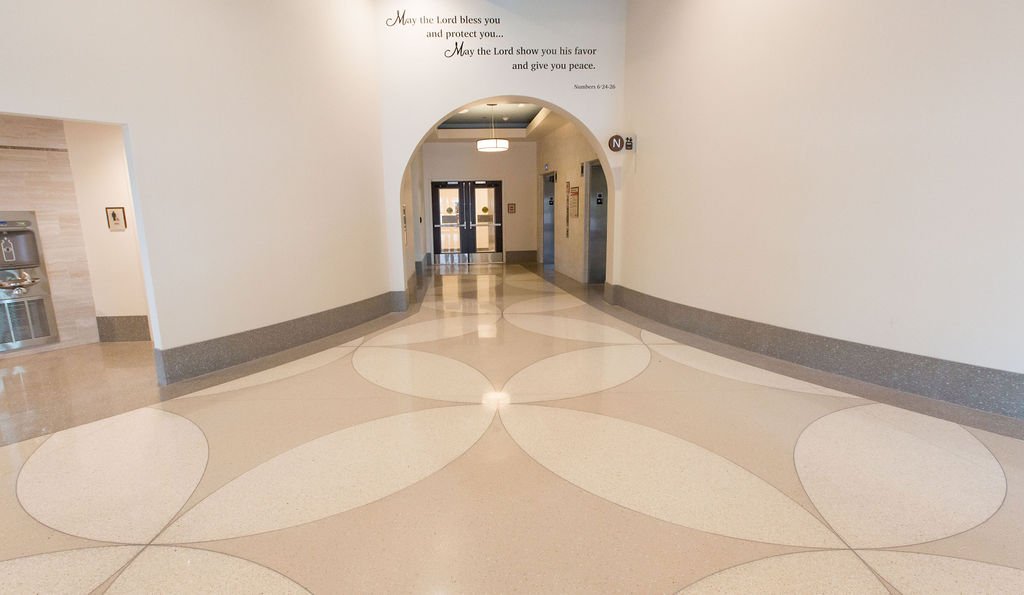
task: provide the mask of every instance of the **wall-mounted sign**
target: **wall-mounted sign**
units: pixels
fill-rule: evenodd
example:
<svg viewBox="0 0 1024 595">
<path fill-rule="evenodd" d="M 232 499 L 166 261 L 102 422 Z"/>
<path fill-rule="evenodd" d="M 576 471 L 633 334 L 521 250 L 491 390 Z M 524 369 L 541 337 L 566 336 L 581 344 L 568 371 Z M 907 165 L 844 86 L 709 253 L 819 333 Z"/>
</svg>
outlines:
<svg viewBox="0 0 1024 595">
<path fill-rule="evenodd" d="M 571 185 L 569 181 L 566 181 L 565 185 L 566 189 L 566 200 L 565 207 L 566 217 L 565 221 L 566 226 L 565 231 L 566 238 L 570 237 L 569 223 L 570 215 L 570 207 L 569 200 L 571 196 Z"/>
<path fill-rule="evenodd" d="M 630 151 L 634 150 L 634 141 L 633 137 L 626 137 L 625 142 L 625 150 Z"/>
<path fill-rule="evenodd" d="M 625 146 L 625 139 L 620 135 L 614 135 L 609 139 L 608 144 L 609 148 L 614 152 L 618 152 L 622 151 Z"/>
<path fill-rule="evenodd" d="M 507 210 L 508 214 L 515 214 L 516 212 L 516 203 L 508 203 L 507 206 Z"/>
<path fill-rule="evenodd" d="M 569 205 L 570 215 L 574 218 L 579 218 L 579 187 L 571 187 L 569 195 Z"/>
<path fill-rule="evenodd" d="M 109 231 L 126 231 L 126 226 L 125 211 L 124 207 L 108 207 L 105 209 Z"/>
<path fill-rule="evenodd" d="M 408 245 L 408 236 L 407 213 L 407 207 L 403 204 L 401 207 L 401 221 L 402 225 L 403 245 Z"/>
</svg>

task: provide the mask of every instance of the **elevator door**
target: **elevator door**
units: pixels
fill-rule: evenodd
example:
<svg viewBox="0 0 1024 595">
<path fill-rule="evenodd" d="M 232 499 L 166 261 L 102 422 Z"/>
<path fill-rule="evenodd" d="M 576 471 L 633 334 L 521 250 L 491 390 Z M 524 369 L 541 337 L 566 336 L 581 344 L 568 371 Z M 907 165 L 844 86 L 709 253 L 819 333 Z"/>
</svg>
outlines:
<svg viewBox="0 0 1024 595">
<path fill-rule="evenodd" d="M 606 177 L 598 161 L 590 165 L 588 208 L 588 283 L 604 283 L 606 279 L 606 267 L 608 212 L 608 194 Z"/>
<path fill-rule="evenodd" d="M 452 263 L 502 262 L 502 190 L 500 181 L 449 181 L 432 183 L 435 261 L 440 264 Z"/>
<path fill-rule="evenodd" d="M 556 177 L 554 174 L 544 175 L 543 186 L 543 207 L 542 214 L 543 236 L 542 240 L 543 254 L 543 258 L 542 262 L 545 264 L 554 264 L 555 260 L 554 256 L 555 252 L 555 233 L 554 229 L 555 223 L 555 183 Z"/>
</svg>

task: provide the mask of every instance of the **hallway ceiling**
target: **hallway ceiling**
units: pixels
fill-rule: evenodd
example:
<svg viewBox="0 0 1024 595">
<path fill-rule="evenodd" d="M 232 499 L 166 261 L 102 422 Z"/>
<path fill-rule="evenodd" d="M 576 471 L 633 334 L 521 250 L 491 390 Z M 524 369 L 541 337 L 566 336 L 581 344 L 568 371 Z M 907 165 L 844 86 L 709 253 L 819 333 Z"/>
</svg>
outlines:
<svg viewBox="0 0 1024 595">
<path fill-rule="evenodd" d="M 513 142 L 524 142 L 538 141 L 559 127 L 567 123 L 568 119 L 548 109 L 535 104 L 506 101 L 498 104 L 494 107 L 495 119 L 495 128 L 501 131 L 498 135 Z M 491 116 L 491 108 L 485 103 L 465 107 L 463 113 L 456 113 L 436 127 L 427 138 L 425 142 L 466 142 L 490 136 Z"/>
<path fill-rule="evenodd" d="M 526 129 L 541 110 L 540 106 L 527 103 L 510 103 L 508 104 L 499 104 L 493 108 L 495 129 Z M 466 108 L 464 113 L 457 113 L 437 127 L 439 129 L 491 129 L 491 109 L 486 103 Z"/>
</svg>

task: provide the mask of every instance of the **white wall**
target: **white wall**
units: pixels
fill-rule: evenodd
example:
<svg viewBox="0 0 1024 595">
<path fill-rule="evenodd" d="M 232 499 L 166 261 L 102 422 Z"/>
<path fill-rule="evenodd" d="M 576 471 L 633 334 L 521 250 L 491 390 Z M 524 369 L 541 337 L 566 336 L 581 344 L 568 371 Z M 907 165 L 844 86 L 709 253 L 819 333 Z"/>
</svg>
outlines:
<svg viewBox="0 0 1024 595">
<path fill-rule="evenodd" d="M 146 315 L 148 310 L 139 253 L 135 214 L 133 206 L 122 132 L 120 126 L 65 121 L 64 128 L 85 244 L 94 301 L 97 316 L 133 316 Z M 125 207 L 126 231 L 114 232 L 108 230 L 105 207 Z"/>
<path fill-rule="evenodd" d="M 425 199 L 423 172 L 422 151 L 416 151 L 409 165 L 408 171 L 410 176 L 411 190 L 412 210 L 408 224 L 410 232 L 413 236 L 414 246 L 414 261 L 423 261 L 426 252 L 432 252 L 432 242 L 429 236 L 429 230 L 425 225 L 429 216 L 429 193 Z"/>
<path fill-rule="evenodd" d="M 1024 73 L 1014 61 L 1024 54 L 1024 3 L 991 1 L 934 3 L 926 0 L 777 0 L 691 0 L 671 3 L 640 1 L 630 2 L 627 56 L 629 129 L 638 136 L 638 154 L 625 167 L 630 205 L 621 231 L 626 245 L 618 284 L 673 301 L 752 320 L 893 349 L 1024 373 L 1024 260 L 1024 168 L 1020 167 L 1024 148 Z"/>
<path fill-rule="evenodd" d="M 537 150 L 535 142 L 512 142 L 508 152 L 493 154 L 486 154 L 476 151 L 475 142 L 446 142 L 442 143 L 425 143 L 422 147 L 424 215 L 425 240 L 428 244 L 427 251 L 433 252 L 431 209 L 432 192 L 431 183 L 435 181 L 470 180 L 502 180 L 503 218 L 503 248 L 505 252 L 537 250 L 536 236 L 537 218 L 537 183 L 535 170 Z M 516 203 L 516 214 L 508 214 L 506 206 L 510 203 Z"/>
<path fill-rule="evenodd" d="M 412 221 L 414 206 L 412 173 L 412 169 L 408 168 L 403 175 L 400 191 L 401 207 L 405 215 L 406 219 L 403 223 L 402 245 L 403 247 L 403 269 L 410 274 L 414 267 L 415 255 L 415 248 L 414 241 L 415 237 L 414 228 Z"/>
<path fill-rule="evenodd" d="M 155 2 L 80 2 L 73 0 L 32 0 L 0 3 L 0 112 L 127 124 L 137 216 L 156 347 L 165 349 L 301 317 L 400 288 L 389 282 L 388 266 L 401 270 L 400 242 L 385 242 L 377 73 L 382 63 L 372 58 L 377 20 L 370 0 L 272 0 L 246 4 L 224 0 L 166 0 Z M 399 169 L 393 176 L 389 222 L 397 231 Z"/>
<path fill-rule="evenodd" d="M 581 172 L 581 164 L 597 159 L 596 150 L 573 123 L 566 123 L 538 142 L 536 170 L 534 185 L 538 184 L 537 178 L 544 173 L 557 173 L 554 216 L 555 230 L 555 270 L 583 283 L 587 282 L 585 237 L 587 232 L 587 197 L 589 193 L 585 183 L 585 177 Z M 573 187 L 579 187 L 579 217 L 568 217 L 568 237 L 566 233 L 567 182 Z M 542 242 L 543 229 L 536 229 L 535 241 Z"/>
<path fill-rule="evenodd" d="M 624 0 L 522 0 L 498 3 L 485 0 L 426 0 L 414 3 L 378 2 L 375 24 L 380 52 L 375 61 L 381 77 L 381 108 L 388 245 L 392 287 L 403 287 L 406 274 L 403 264 L 399 208 L 400 185 L 407 163 L 421 141 L 434 126 L 463 105 L 498 96 L 541 100 L 563 109 L 580 121 L 599 140 L 621 132 L 623 117 L 622 87 L 626 4 Z M 526 60 L 518 57 L 467 57 L 445 58 L 443 52 L 455 42 L 425 38 L 426 31 L 451 28 L 417 24 L 386 28 L 385 21 L 405 9 L 408 18 L 444 16 L 484 16 L 501 18 L 500 39 L 481 42 L 468 40 L 466 47 L 598 48 L 598 54 L 588 60 L 597 64 L 597 71 L 573 73 L 511 70 L 511 63 Z M 622 155 L 602 154 L 611 185 L 619 180 Z M 575 85 L 606 84 L 616 87 L 601 90 L 578 89 Z M 614 261 L 608 277 L 614 279 Z"/>
</svg>

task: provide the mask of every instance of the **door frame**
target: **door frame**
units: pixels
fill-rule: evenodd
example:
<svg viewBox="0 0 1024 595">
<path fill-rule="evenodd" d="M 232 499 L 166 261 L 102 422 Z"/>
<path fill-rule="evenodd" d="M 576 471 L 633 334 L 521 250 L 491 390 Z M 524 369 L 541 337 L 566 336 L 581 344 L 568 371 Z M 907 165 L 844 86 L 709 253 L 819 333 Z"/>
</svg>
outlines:
<svg viewBox="0 0 1024 595">
<path fill-rule="evenodd" d="M 431 205 L 434 260 L 436 264 L 454 263 L 495 262 L 504 262 L 503 225 L 503 180 L 432 180 L 430 197 Z M 459 193 L 459 205 L 460 249 L 459 253 L 441 251 L 441 219 L 439 190 L 457 188 Z M 495 250 L 491 252 L 478 252 L 476 239 L 477 219 L 475 189 L 480 188 L 494 188 L 494 204 Z"/>
</svg>

